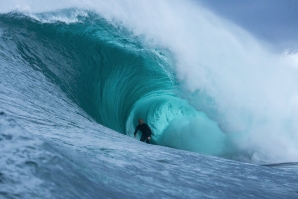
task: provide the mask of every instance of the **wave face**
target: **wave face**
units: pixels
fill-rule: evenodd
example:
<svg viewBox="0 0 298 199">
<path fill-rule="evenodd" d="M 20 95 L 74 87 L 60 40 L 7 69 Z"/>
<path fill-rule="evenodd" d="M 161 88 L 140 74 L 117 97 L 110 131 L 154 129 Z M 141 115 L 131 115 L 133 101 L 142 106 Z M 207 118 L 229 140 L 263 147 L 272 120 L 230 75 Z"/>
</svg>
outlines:
<svg viewBox="0 0 298 199">
<path fill-rule="evenodd" d="M 286 89 L 288 85 L 298 85 L 294 72 L 295 55 L 288 55 L 279 59 L 262 48 L 251 36 L 227 22 L 220 23 L 216 17 L 205 10 L 175 0 L 169 5 L 161 0 L 155 11 L 170 7 L 165 18 L 151 16 L 146 10 L 153 10 L 152 5 L 144 3 L 140 9 L 127 18 L 115 4 L 116 14 L 102 2 L 95 10 L 71 8 L 53 12 L 28 13 L 12 12 L 0 14 L 0 149 L 0 166 L 5 169 L 0 171 L 0 194 L 5 198 L 123 198 L 122 194 L 130 198 L 152 198 L 152 194 L 157 197 L 168 198 L 180 197 L 185 198 L 219 197 L 232 198 L 236 196 L 256 198 L 296 198 L 297 169 L 275 169 L 228 160 L 220 157 L 263 164 L 293 160 L 297 157 L 295 112 L 290 111 L 295 105 L 296 88 Z M 153 128 L 153 145 L 144 144 L 131 137 L 140 116 Z M 186 9 L 191 17 L 206 16 L 197 21 L 188 21 L 180 12 Z M 130 9 L 136 6 L 130 3 L 119 7 Z M 215 37 L 218 46 L 208 49 Z M 195 28 L 193 32 L 183 28 L 185 24 Z M 136 12 L 140 18 L 136 21 L 134 16 Z M 244 43 L 239 42 L 239 38 L 245 38 Z M 213 31 L 220 24 L 219 32 Z M 234 35 L 226 29 L 236 31 Z M 151 24 L 159 20 L 163 23 Z M 203 24 L 202 29 L 195 24 Z M 216 34 L 210 36 L 210 30 Z M 210 59 L 219 55 L 219 59 Z M 265 68 L 259 68 L 261 62 Z M 278 80 L 278 85 L 271 80 Z M 206 156 L 201 154 L 220 156 Z"/>
<path fill-rule="evenodd" d="M 63 15 L 76 16 L 76 22 L 68 24 L 60 22 L 50 23 L 42 23 L 42 19 L 61 14 L 62 13 L 48 13 L 36 15 L 39 20 L 16 13 L 2 15 L 2 23 L 10 28 L 10 34 L 13 39 L 21 59 L 41 71 L 65 92 L 69 97 L 98 122 L 103 125 L 124 134 L 132 134 L 139 118 L 143 118 L 152 127 L 154 134 L 153 143 L 209 154 L 219 155 L 223 153 L 224 141 L 225 137 L 219 128 L 216 122 L 210 120 L 205 113 L 198 111 L 179 95 L 178 83 L 173 72 L 173 63 L 170 53 L 166 50 L 151 49 L 143 45 L 140 38 L 133 37 L 129 31 L 114 27 L 96 13 L 73 10 L 62 10 Z M 193 142 L 190 147 L 188 142 Z M 173 136 L 178 138 L 173 140 Z"/>
<path fill-rule="evenodd" d="M 55 12 L 42 12 L 38 14 L 27 14 L 13 13 L 0 15 L 4 29 L 2 34 L 11 36 L 11 40 L 16 49 L 10 55 L 19 54 L 19 59 L 43 73 L 62 89 L 64 93 L 89 115 L 99 123 L 118 132 L 132 136 L 138 118 L 142 118 L 154 129 L 153 143 L 210 155 L 215 155 L 239 160 L 260 162 L 293 161 L 297 160 L 297 141 L 296 108 L 297 89 L 291 85 L 298 85 L 295 75 L 296 54 L 278 56 L 267 50 L 250 35 L 239 28 L 190 3 L 182 4 L 177 1 L 169 5 L 164 1 L 159 3 L 156 12 L 160 14 L 156 17 L 150 13 L 151 8 L 150 4 L 120 4 L 126 11 L 108 13 L 112 4 L 99 3 L 95 11 L 76 9 L 68 9 Z M 168 18 L 160 18 L 165 7 L 169 7 Z M 194 31 L 185 31 L 188 26 L 193 27 Z M 129 13 L 136 6 L 139 11 Z M 216 41 L 218 45 L 213 47 L 212 41 Z M 138 21 L 134 21 L 137 13 L 139 17 Z M 179 21 L 174 13 L 181 17 Z M 172 20 L 178 21 L 173 25 Z M 185 9 L 189 14 L 185 16 Z M 284 148 L 282 151 L 275 148 Z M 182 11 L 176 9 L 182 7 Z"/>
<path fill-rule="evenodd" d="M 265 162 L 276 161 L 295 161 L 297 148 L 293 141 L 297 138 L 295 131 L 296 127 L 294 123 L 296 117 L 294 113 L 287 111 L 295 107 L 296 89 L 285 90 L 288 86 L 298 84 L 292 73 L 291 56 L 278 58 L 267 52 L 248 35 L 227 22 L 222 22 L 227 26 L 216 31 L 222 31 L 228 28 L 232 29 L 237 35 L 223 35 L 224 43 L 218 38 L 218 34 L 208 39 L 217 39 L 222 46 L 230 40 L 228 52 L 223 55 L 222 64 L 213 59 L 207 59 L 211 56 L 208 50 L 202 51 L 200 44 L 201 40 L 196 41 L 192 34 L 186 33 L 186 38 L 178 38 L 174 32 L 172 37 L 161 38 L 160 34 L 169 35 L 168 29 L 154 32 L 148 29 L 148 35 L 144 34 L 143 25 L 138 29 L 119 20 L 119 15 L 111 19 L 105 12 L 101 14 L 91 11 L 76 9 L 68 9 L 60 11 L 26 15 L 14 13 L 0 15 L 5 35 L 10 35 L 15 51 L 9 53 L 20 55 L 19 59 L 41 72 L 63 90 L 67 96 L 99 123 L 118 132 L 132 136 L 138 118 L 142 118 L 152 127 L 154 134 L 152 143 L 212 155 L 247 161 Z M 214 57 L 226 51 L 224 46 L 214 50 Z M 244 36 L 247 45 L 235 40 Z M 215 28 L 209 25 L 203 20 L 203 25 L 212 30 Z M 261 64 L 256 64 L 248 58 L 258 60 Z M 284 148 L 283 152 L 276 150 L 276 146 Z M 213 21 L 218 19 L 209 14 Z M 242 51 L 237 50 L 245 47 L 249 48 Z M 277 140 L 278 135 L 283 142 Z M 206 39 L 202 32 L 201 38 Z M 288 78 L 286 82 L 281 79 Z M 155 26 L 160 29 L 164 27 Z"/>
</svg>

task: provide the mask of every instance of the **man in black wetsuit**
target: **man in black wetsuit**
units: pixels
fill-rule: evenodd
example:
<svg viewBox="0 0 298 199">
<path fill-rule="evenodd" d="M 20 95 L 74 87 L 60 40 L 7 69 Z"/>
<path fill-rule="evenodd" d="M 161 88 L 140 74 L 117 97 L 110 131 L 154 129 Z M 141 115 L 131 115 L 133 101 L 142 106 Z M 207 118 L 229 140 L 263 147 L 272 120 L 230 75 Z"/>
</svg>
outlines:
<svg viewBox="0 0 298 199">
<path fill-rule="evenodd" d="M 142 142 L 146 141 L 146 143 L 150 143 L 148 142 L 150 141 L 152 132 L 150 128 L 147 124 L 143 123 L 143 119 L 139 118 L 141 119 L 138 120 L 139 124 L 136 128 L 134 134 L 135 138 L 136 136 L 136 134 L 139 129 L 142 133 L 142 136 L 140 140 L 140 141 L 144 141 Z"/>
</svg>

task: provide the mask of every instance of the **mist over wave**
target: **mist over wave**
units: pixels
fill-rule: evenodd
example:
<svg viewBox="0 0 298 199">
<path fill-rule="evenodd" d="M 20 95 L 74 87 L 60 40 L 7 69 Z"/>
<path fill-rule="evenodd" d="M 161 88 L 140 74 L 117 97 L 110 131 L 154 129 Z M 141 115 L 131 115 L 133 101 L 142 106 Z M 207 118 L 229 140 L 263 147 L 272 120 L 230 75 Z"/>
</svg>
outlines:
<svg viewBox="0 0 298 199">
<path fill-rule="evenodd" d="M 12 0 L 0 6 L 0 198 L 122 198 L 297 198 L 297 161 L 297 140 L 297 81 L 296 74 L 298 59 L 294 50 L 279 55 L 269 45 L 255 39 L 244 30 L 213 14 L 195 1 L 127 1 L 95 1 L 91 0 L 77 1 L 32 1 Z M 149 145 L 133 137 L 134 129 L 140 116 L 152 127 L 154 133 Z"/>
<path fill-rule="evenodd" d="M 21 22 L 27 25 L 23 30 L 27 34 L 20 44 L 21 52 L 25 60 L 31 59 L 44 61 L 43 70 L 83 109 L 100 123 L 119 132 L 131 135 L 137 118 L 142 117 L 154 128 L 154 143 L 197 152 L 239 159 L 247 158 L 257 162 L 284 161 L 297 160 L 298 148 L 296 143 L 298 139 L 297 124 L 297 55 L 278 55 L 271 51 L 269 47 L 240 28 L 216 16 L 195 2 L 167 1 L 129 1 L 93 2 L 61 1 L 61 4 L 54 4 L 47 7 L 37 2 L 32 3 L 13 1 L 2 10 L 18 9 L 26 13 L 26 20 L 19 16 L 10 18 L 12 14 L 1 15 L 4 20 L 15 23 L 18 29 Z M 85 9 L 62 10 L 55 12 L 43 12 L 47 10 L 59 9 L 67 7 L 80 7 Z M 33 32 L 37 38 L 29 39 Z"/>
</svg>

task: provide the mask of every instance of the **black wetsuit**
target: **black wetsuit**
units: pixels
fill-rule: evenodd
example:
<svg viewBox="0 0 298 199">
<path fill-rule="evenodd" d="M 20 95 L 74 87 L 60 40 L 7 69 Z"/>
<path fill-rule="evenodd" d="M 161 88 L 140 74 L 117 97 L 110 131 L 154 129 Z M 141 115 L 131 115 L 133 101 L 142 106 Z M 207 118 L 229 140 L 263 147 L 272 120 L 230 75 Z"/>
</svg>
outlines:
<svg viewBox="0 0 298 199">
<path fill-rule="evenodd" d="M 142 136 L 140 140 L 140 141 L 144 141 L 142 142 L 146 141 L 146 143 L 149 143 L 148 137 L 151 137 L 152 132 L 150 128 L 147 124 L 143 123 L 142 125 L 139 124 L 136 128 L 134 134 L 135 135 L 139 129 L 142 133 Z"/>
</svg>

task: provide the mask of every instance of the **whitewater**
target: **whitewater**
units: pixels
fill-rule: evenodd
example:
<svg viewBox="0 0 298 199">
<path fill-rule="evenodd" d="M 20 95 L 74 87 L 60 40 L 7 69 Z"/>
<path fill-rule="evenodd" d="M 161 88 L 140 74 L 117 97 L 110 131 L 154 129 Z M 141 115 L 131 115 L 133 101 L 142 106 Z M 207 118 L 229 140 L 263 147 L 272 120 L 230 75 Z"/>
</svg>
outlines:
<svg viewBox="0 0 298 199">
<path fill-rule="evenodd" d="M 196 198 L 298 198 L 298 122 L 298 57 L 294 51 L 281 53 L 274 50 L 274 45 L 257 39 L 244 29 L 214 14 L 196 1 L 163 0 L 159 1 L 113 0 L 107 1 L 77 0 L 41 1 L 11 0 L 0 4 L 0 198 Z M 151 144 L 139 142 L 141 132 L 134 138 L 133 133 L 139 117 L 153 129 Z"/>
</svg>

